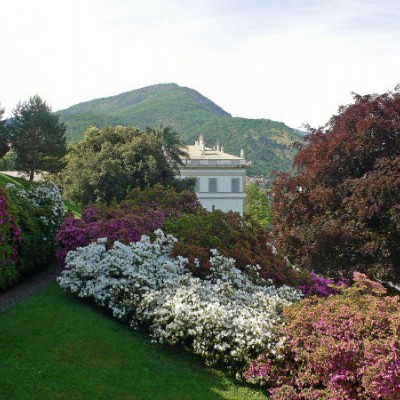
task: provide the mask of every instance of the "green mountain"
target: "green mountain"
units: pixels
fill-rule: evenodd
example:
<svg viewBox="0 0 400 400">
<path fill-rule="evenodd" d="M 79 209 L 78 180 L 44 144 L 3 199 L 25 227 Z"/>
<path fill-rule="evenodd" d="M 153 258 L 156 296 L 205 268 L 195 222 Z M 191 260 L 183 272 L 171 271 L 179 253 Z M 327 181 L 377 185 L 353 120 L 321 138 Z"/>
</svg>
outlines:
<svg viewBox="0 0 400 400">
<path fill-rule="evenodd" d="M 289 144 L 301 140 L 301 135 L 281 122 L 277 122 L 266 119 L 249 119 L 233 117 L 213 102 L 192 89 L 179 86 L 175 84 L 158 84 L 107 98 L 97 99 L 75 105 L 67 109 L 59 111 L 60 119 L 68 125 L 66 134 L 68 142 L 75 142 L 82 139 L 84 131 L 90 126 L 102 127 L 113 125 L 135 125 L 140 127 L 153 126 L 160 124 L 171 126 L 179 132 L 187 144 L 192 144 L 199 135 L 203 135 L 207 146 L 211 146 L 218 141 L 224 145 L 225 152 L 239 155 L 240 149 L 244 149 L 246 158 L 252 162 L 252 166 L 249 171 L 248 175 L 262 175 L 269 176 L 273 170 L 289 170 L 295 152 Z"/>
</svg>

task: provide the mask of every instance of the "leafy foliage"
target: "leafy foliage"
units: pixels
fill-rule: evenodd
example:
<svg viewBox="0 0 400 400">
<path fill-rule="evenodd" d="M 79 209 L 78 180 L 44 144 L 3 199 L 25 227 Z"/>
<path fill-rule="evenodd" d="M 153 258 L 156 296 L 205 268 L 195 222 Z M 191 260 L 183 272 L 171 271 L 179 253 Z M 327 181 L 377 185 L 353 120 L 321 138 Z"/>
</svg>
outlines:
<svg viewBox="0 0 400 400">
<path fill-rule="evenodd" d="M 11 184 L 7 184 L 6 189 L 0 187 L 0 244 L 2 249 L 0 261 L 0 290 L 16 282 L 21 276 L 29 271 L 45 266 L 54 255 L 55 249 L 55 237 L 64 216 L 64 206 L 58 188 L 54 185 L 32 185 L 28 191 Z"/>
<path fill-rule="evenodd" d="M 84 131 L 91 126 L 103 127 L 111 125 L 135 125 L 142 128 L 162 124 L 170 126 L 176 131 L 181 133 L 183 140 L 188 144 L 192 144 L 199 135 L 204 135 L 211 146 L 218 141 L 223 144 L 227 153 L 238 154 L 243 147 L 247 159 L 253 161 L 249 173 L 259 175 L 268 175 L 274 170 L 288 170 L 296 150 L 289 145 L 303 137 L 282 123 L 264 119 L 255 120 L 242 118 L 234 118 L 211 101 L 192 89 L 181 87 L 175 84 L 164 84 L 151 86 L 107 98 L 94 100 L 76 105 L 60 112 L 62 120 L 68 125 L 67 134 L 68 140 L 74 142 L 81 140 Z"/>
<path fill-rule="evenodd" d="M 179 192 L 172 187 L 166 187 L 156 183 L 153 187 L 148 187 L 143 189 L 135 188 L 128 193 L 124 201 L 121 202 L 121 206 L 125 208 L 130 207 L 134 209 L 150 209 L 162 211 L 166 218 L 177 217 L 183 214 L 195 214 L 204 212 L 202 207 L 196 195 L 193 191 L 183 191 Z"/>
<path fill-rule="evenodd" d="M 295 263 L 328 276 L 349 275 L 355 270 L 367 273 L 378 278 L 399 281 L 400 277 L 400 172 L 400 92 L 389 93 L 381 95 L 354 96 L 354 104 L 340 108 L 339 114 L 333 117 L 326 129 L 313 130 L 308 140 L 309 144 L 301 149 L 294 161 L 294 175 L 280 174 L 274 183 L 274 229 L 277 245 Z"/>
<path fill-rule="evenodd" d="M 271 198 L 266 189 L 261 189 L 255 184 L 246 184 L 246 216 L 251 218 L 255 220 L 266 230 L 270 228 L 271 218 L 270 212 L 271 202 Z"/>
<path fill-rule="evenodd" d="M 261 268 L 260 272 L 263 279 L 272 279 L 275 284 L 294 284 L 299 282 L 300 277 L 286 261 L 275 253 L 274 249 L 269 243 L 269 234 L 255 221 L 244 220 L 236 213 L 230 212 L 226 213 L 218 210 L 209 213 L 202 213 L 183 215 L 166 223 L 164 230 L 179 239 L 172 251 L 172 255 L 188 257 L 192 272 L 199 276 L 204 277 L 208 275 L 210 271 L 209 257 L 211 256 L 211 249 L 216 249 L 222 256 L 235 258 L 237 268 L 242 269 L 249 265 L 254 265 L 258 264 Z"/>
<path fill-rule="evenodd" d="M 16 155 L 15 165 L 17 169 L 26 172 L 32 181 L 35 173 L 39 171 L 56 172 L 60 171 L 65 164 L 63 158 L 66 154 L 65 125 L 59 121 L 59 116 L 52 113 L 51 108 L 38 96 L 33 96 L 26 102 L 18 105 L 13 112 L 13 121 L 10 129 L 11 143 Z"/>
<path fill-rule="evenodd" d="M 16 154 L 12 151 L 8 151 L 0 160 L 0 170 L 3 171 L 12 171 L 16 169 L 15 166 L 15 162 Z"/>
<path fill-rule="evenodd" d="M 0 255 L 0 290 L 3 289 L 13 283 L 18 279 L 18 272 L 15 265 L 18 260 L 18 242 L 22 240 L 21 231 L 17 223 L 14 209 L 11 204 L 9 197 L 6 191 L 0 187 L 0 246 L 1 250 Z"/>
<path fill-rule="evenodd" d="M 355 286 L 344 290 L 342 294 L 330 296 L 326 299 L 310 298 L 293 305 L 284 311 L 284 318 L 286 325 L 282 325 L 280 329 L 286 338 L 283 347 L 274 359 L 269 353 L 264 355 L 251 365 L 247 373 L 248 378 L 253 381 L 266 383 L 273 386 L 270 392 L 274 400 L 337 399 L 400 400 L 400 347 L 399 343 L 400 315 L 399 297 L 384 297 L 385 290 L 379 283 L 371 281 L 364 274 L 354 273 Z"/>
<path fill-rule="evenodd" d="M 160 125 L 152 128 L 150 127 L 145 128 L 148 134 L 156 136 L 162 143 L 162 148 L 163 152 L 169 163 L 172 168 L 177 172 L 179 171 L 179 167 L 183 164 L 181 157 L 187 157 L 188 153 L 183 149 L 184 143 L 178 132 L 177 132 L 170 127 Z"/>
<path fill-rule="evenodd" d="M 143 188 L 159 183 L 166 185 L 175 184 L 174 172 L 163 152 L 163 140 L 155 134 L 144 132 L 138 128 L 117 126 L 102 129 L 92 128 L 86 132 L 84 140 L 73 147 L 68 157 L 68 163 L 61 175 L 61 183 L 64 190 L 64 196 L 70 200 L 81 205 L 92 203 L 103 203 L 110 204 L 114 199 L 118 202 L 124 199 L 129 189 L 137 187 Z"/>
</svg>

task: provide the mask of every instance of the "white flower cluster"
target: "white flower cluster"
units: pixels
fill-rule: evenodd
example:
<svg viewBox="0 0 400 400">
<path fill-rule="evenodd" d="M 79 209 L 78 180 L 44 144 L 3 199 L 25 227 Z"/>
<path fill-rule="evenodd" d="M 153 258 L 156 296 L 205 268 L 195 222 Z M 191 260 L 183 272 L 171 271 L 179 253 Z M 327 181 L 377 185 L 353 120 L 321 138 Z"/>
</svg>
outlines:
<svg viewBox="0 0 400 400">
<path fill-rule="evenodd" d="M 187 259 L 180 257 L 172 258 L 169 254 L 176 239 L 157 229 L 154 243 L 145 235 L 138 243 L 131 243 L 128 247 L 116 241 L 110 250 L 106 250 L 106 239 L 101 239 L 87 246 L 68 253 L 66 260 L 66 269 L 58 279 L 61 287 L 81 297 L 93 299 L 98 303 L 111 309 L 115 317 L 130 320 L 132 326 L 143 324 L 149 327 L 152 338 L 156 342 L 182 343 L 196 353 L 202 355 L 210 365 L 220 361 L 233 368 L 241 367 L 246 361 L 267 350 L 274 354 L 283 341 L 274 334 L 274 327 L 281 322 L 282 308 L 299 299 L 301 295 L 299 291 L 287 286 L 276 288 L 269 282 L 265 282 L 258 275 L 258 267 L 249 266 L 251 274 L 243 273 L 235 267 L 235 260 L 222 257 L 215 250 L 211 259 L 212 273 L 209 279 L 203 280 L 195 277 L 187 270 Z"/>
<path fill-rule="evenodd" d="M 46 226 L 48 231 L 54 235 L 57 231 L 61 224 L 65 215 L 65 208 L 60 191 L 57 185 L 52 182 L 41 185 L 33 186 L 32 190 L 27 191 L 21 188 L 19 188 L 15 185 L 10 183 L 6 185 L 6 189 L 14 193 L 19 197 L 24 199 L 33 206 L 41 209 L 46 210 L 45 215 L 41 215 L 39 219 L 44 226 Z"/>
</svg>

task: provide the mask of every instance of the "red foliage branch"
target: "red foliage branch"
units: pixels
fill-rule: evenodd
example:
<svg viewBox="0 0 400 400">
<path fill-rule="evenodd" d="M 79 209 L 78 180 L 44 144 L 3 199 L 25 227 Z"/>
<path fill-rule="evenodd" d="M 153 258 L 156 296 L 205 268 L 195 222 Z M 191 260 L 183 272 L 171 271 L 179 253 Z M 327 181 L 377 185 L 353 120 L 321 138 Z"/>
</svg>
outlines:
<svg viewBox="0 0 400 400">
<path fill-rule="evenodd" d="M 274 183 L 273 189 L 274 195 L 273 211 L 274 236 L 278 247 L 284 251 L 292 261 L 312 270 L 331 275 L 348 274 L 355 269 L 385 279 L 400 281 L 400 91 L 378 95 L 354 96 L 355 103 L 340 108 L 338 115 L 333 116 L 325 128 L 311 130 L 307 145 L 301 148 L 294 161 L 292 174 L 279 174 Z"/>
</svg>

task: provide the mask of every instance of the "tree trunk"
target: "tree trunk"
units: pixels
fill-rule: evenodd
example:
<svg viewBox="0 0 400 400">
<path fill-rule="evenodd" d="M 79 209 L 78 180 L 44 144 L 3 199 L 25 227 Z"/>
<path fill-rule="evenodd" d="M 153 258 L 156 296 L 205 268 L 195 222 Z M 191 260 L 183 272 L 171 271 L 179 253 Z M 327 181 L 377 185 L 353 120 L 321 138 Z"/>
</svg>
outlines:
<svg viewBox="0 0 400 400">
<path fill-rule="evenodd" d="M 30 172 L 30 176 L 29 180 L 32 181 L 33 181 L 34 177 L 34 170 L 31 170 Z"/>
</svg>

